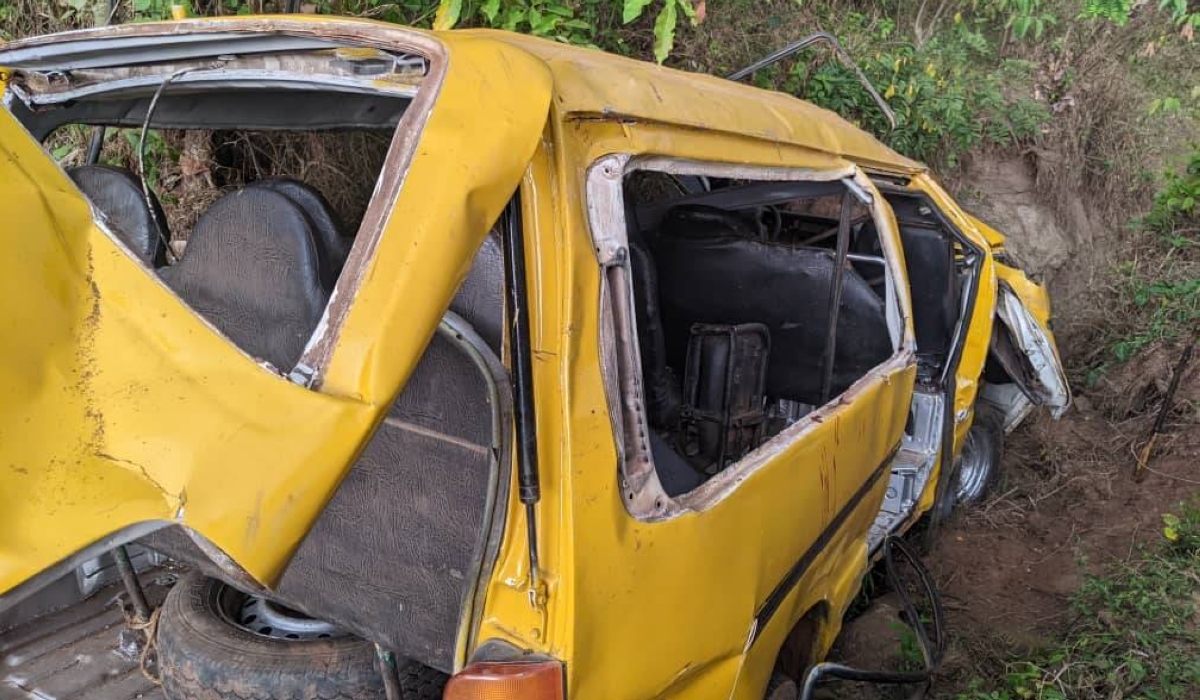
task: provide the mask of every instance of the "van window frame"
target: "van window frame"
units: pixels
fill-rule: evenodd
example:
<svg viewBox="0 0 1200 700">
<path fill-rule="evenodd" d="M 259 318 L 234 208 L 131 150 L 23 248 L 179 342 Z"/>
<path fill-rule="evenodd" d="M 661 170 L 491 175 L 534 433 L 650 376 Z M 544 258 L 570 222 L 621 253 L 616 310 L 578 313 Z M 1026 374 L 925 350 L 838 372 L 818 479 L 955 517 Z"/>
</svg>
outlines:
<svg viewBox="0 0 1200 700">
<path fill-rule="evenodd" d="M 890 209 L 865 172 L 848 162 L 844 169 L 819 170 L 709 162 L 654 155 L 610 154 L 594 160 L 585 173 L 585 204 L 594 251 L 601 268 L 600 311 L 601 369 L 618 456 L 618 473 L 621 498 L 629 515 L 644 521 L 666 520 L 688 512 L 703 512 L 723 500 L 749 476 L 769 464 L 783 448 L 807 437 L 811 430 L 883 377 L 916 361 L 906 274 Z M 854 382 L 844 393 L 835 396 L 687 493 L 672 497 L 663 490 L 649 446 L 640 351 L 638 347 L 632 278 L 630 269 L 624 187 L 626 177 L 636 171 L 743 179 L 758 182 L 838 182 L 849 180 L 870 196 L 869 208 L 880 235 L 885 271 L 885 310 L 893 353 Z"/>
</svg>

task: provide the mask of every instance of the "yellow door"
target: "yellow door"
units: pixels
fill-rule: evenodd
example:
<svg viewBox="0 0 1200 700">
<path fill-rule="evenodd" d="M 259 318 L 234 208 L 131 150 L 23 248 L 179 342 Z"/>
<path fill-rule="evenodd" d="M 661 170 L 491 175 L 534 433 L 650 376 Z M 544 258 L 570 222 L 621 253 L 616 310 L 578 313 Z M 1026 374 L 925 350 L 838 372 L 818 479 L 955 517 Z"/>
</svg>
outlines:
<svg viewBox="0 0 1200 700">
<path fill-rule="evenodd" d="M 640 400 L 621 395 L 620 335 L 631 339 L 629 298 L 613 294 L 629 271 L 602 257 L 615 229 L 597 231 L 622 208 L 620 160 L 615 162 L 616 194 L 599 192 L 588 184 L 606 155 L 646 153 L 720 165 L 725 154 L 798 174 L 820 167 L 830 179 L 855 175 L 851 164 L 800 150 L 649 125 L 572 122 L 558 126 L 563 147 L 537 154 L 522 193 L 530 260 L 535 364 L 543 495 L 538 507 L 540 553 L 547 588 L 538 595 L 528 596 L 520 514 L 510 514 L 504 557 L 489 591 L 479 639 L 500 638 L 566 660 L 569 697 L 578 700 L 753 697 L 762 691 L 782 642 L 801 615 L 815 610 L 827 624 L 819 644 L 827 644 L 867 565 L 866 532 L 882 499 L 887 463 L 903 429 L 913 384 L 911 341 L 897 244 L 889 239 L 897 316 L 894 354 L 834 401 L 818 409 L 695 490 L 657 505 L 653 496 L 643 505 L 658 513 L 632 511 L 621 464 L 631 459 L 626 411 L 638 411 Z M 583 197 L 554 198 L 556 192 L 587 194 Z"/>
</svg>

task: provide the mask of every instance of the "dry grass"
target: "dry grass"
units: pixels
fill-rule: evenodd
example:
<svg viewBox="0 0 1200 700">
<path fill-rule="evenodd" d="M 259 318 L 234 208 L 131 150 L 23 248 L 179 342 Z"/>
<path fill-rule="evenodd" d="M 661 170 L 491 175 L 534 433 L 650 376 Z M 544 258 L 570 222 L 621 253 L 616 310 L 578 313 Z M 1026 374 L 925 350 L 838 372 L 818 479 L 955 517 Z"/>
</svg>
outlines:
<svg viewBox="0 0 1200 700">
<path fill-rule="evenodd" d="M 390 134 L 371 132 L 216 132 L 204 130 L 169 130 L 156 133 L 162 138 L 148 141 L 147 158 L 152 187 L 162 204 L 173 238 L 185 240 L 200 215 L 224 193 L 263 178 L 287 177 L 307 183 L 323 194 L 349 232 L 360 222 L 371 197 L 390 144 Z M 85 127 L 68 127 L 53 135 L 47 145 L 65 167 L 82 165 L 91 131 Z M 113 129 L 106 140 L 101 157 L 102 162 L 138 172 L 135 130 Z"/>
<path fill-rule="evenodd" d="M 307 133 L 255 132 L 217 132 L 213 137 L 215 157 L 211 175 L 222 188 L 238 187 L 257 179 L 272 177 L 287 177 L 303 181 L 323 193 L 343 223 L 355 225 L 361 220 L 374 189 L 390 143 L 390 134 L 359 132 L 311 132 Z"/>
<path fill-rule="evenodd" d="M 103 18 L 99 3 L 92 6 L 87 6 L 81 11 L 74 10 L 66 5 L 40 0 L 5 0 L 0 5 L 0 40 L 8 41 L 20 38 L 92 26 Z"/>
</svg>

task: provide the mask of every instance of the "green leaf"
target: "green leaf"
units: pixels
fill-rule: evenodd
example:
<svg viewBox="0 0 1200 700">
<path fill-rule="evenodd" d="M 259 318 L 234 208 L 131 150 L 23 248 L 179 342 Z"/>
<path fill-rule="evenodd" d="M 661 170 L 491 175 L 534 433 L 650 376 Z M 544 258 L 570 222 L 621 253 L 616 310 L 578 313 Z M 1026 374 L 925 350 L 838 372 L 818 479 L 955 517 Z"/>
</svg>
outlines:
<svg viewBox="0 0 1200 700">
<path fill-rule="evenodd" d="M 656 61 L 661 64 L 670 53 L 673 47 L 677 22 L 677 14 L 676 10 L 677 4 L 674 0 L 668 0 L 657 16 L 654 27 L 654 35 L 655 39 L 653 49 Z"/>
<path fill-rule="evenodd" d="M 483 16 L 488 24 L 494 24 L 500 11 L 500 0 L 485 0 L 485 1 L 480 8 L 480 12 Z"/>
<path fill-rule="evenodd" d="M 445 30 L 452 29 L 457 23 L 460 18 L 462 7 L 462 0 L 440 0 L 433 23 L 433 29 L 438 30 Z"/>
<path fill-rule="evenodd" d="M 627 24 L 639 18 L 652 0 L 624 0 L 622 19 L 623 23 Z"/>
<path fill-rule="evenodd" d="M 688 18 L 692 26 L 696 26 L 697 22 L 697 15 L 696 10 L 692 3 L 692 0 L 674 0 L 679 4 L 679 9 L 683 12 L 684 16 Z"/>
</svg>

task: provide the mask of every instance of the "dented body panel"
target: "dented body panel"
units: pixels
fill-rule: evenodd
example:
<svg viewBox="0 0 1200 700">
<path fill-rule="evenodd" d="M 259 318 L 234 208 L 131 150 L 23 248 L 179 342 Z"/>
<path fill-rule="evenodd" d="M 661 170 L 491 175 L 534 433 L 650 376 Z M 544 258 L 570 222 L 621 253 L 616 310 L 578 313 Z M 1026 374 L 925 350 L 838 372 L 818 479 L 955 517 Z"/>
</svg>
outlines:
<svg viewBox="0 0 1200 700">
<path fill-rule="evenodd" d="M 240 586 L 270 589 L 409 377 L 499 213 L 518 189 L 526 248 L 541 498 L 534 507 L 540 568 L 533 591 L 524 509 L 514 498 L 498 504 L 504 528 L 494 571 L 482 582 L 476 627 L 460 638 L 456 669 L 486 640 L 501 640 L 566 662 L 567 697 L 578 699 L 760 698 L 784 641 L 801 618 L 815 623 L 814 661 L 827 652 L 870 561 L 867 534 L 880 509 L 910 408 L 917 374 L 911 302 L 897 222 L 870 177 L 885 175 L 928 197 L 981 256 L 952 383 L 953 453 L 969 430 L 993 331 L 1000 279 L 1047 330 L 1049 306 L 1043 289 L 993 258 L 1003 238 L 961 210 L 924 170 L 836 115 L 785 95 L 537 39 L 493 31 L 420 32 L 368 21 L 291 16 L 136 25 L 22 43 L 51 55 L 58 42 L 275 32 L 302 39 L 329 38 L 423 55 L 430 66 L 398 128 L 381 180 L 328 307 L 299 364 L 311 386 L 300 386 L 238 350 L 130 256 L 97 219 L 80 193 L 7 111 L 0 116 L 0 205 L 16 219 L 3 228 L 11 250 L 0 283 L 8 297 L 27 300 L 0 311 L 0 390 L 7 396 L 0 425 L 0 604 L 31 591 L 35 577 L 93 546 L 110 547 L 167 524 L 180 526 Z M 651 162 L 683 172 L 700 164 L 745 178 L 851 182 L 867 196 L 886 259 L 893 354 L 846 391 L 693 492 L 671 500 L 645 475 L 627 471 L 613 364 L 633 361 L 631 351 L 613 363 L 612 302 L 607 228 L 618 223 L 621 169 Z M 590 177 L 611 162 L 619 193 L 605 199 Z M 927 481 L 908 525 L 934 504 L 936 473 Z"/>
<path fill-rule="evenodd" d="M 87 201 L 7 111 L 0 113 L 4 208 L 12 216 L 5 228 L 10 247 L 4 284 L 26 303 L 5 307 L 5 413 L 4 461 L 12 465 L 0 475 L 0 593 L 6 591 L 91 544 L 132 526 L 179 522 L 259 585 L 271 585 L 420 356 L 483 239 L 520 178 L 543 125 L 549 100 L 549 75 L 522 52 L 465 39 L 448 48 L 380 24 L 337 23 L 360 31 L 369 27 L 376 43 L 392 38 L 400 49 L 420 48 L 457 70 L 435 70 L 427 80 L 426 103 L 411 107 L 397 135 L 376 197 L 327 312 L 329 318 L 312 341 L 304 363 L 316 370 L 321 392 L 301 388 L 238 350 L 178 299 L 94 220 Z M 191 31 L 261 30 L 262 21 L 197 23 Z M 181 30 L 173 25 L 123 27 L 111 36 Z M 304 33 L 320 29 L 311 21 L 289 20 L 272 26 Z M 492 104 L 493 123 L 473 119 L 480 98 Z M 519 70 L 524 77 L 519 95 L 505 85 L 507 70 Z"/>
</svg>

